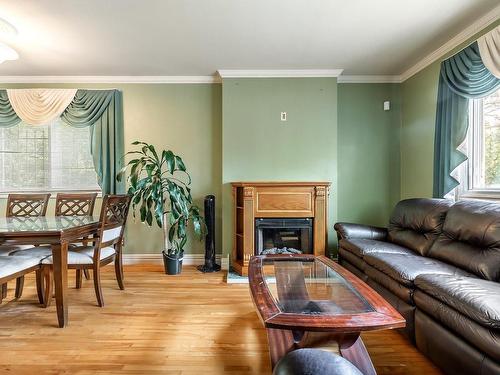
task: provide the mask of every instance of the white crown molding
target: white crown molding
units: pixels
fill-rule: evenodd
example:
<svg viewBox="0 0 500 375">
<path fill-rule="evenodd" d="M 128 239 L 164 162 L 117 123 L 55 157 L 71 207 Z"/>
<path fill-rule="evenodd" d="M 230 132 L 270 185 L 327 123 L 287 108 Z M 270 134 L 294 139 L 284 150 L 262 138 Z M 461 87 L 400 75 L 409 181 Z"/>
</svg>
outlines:
<svg viewBox="0 0 500 375">
<path fill-rule="evenodd" d="M 461 44 L 465 42 L 479 32 L 500 18 L 500 5 L 499 5 L 458 34 L 443 45 L 429 54 L 400 75 L 401 79 L 401 82 L 403 82 L 425 68 L 445 55 Z"/>
<path fill-rule="evenodd" d="M 323 77 L 321 78 L 330 77 L 339 77 L 343 70 L 344 69 L 304 69 L 302 70 L 217 70 L 218 73 L 221 78 L 306 78 Z"/>
<path fill-rule="evenodd" d="M 213 76 L 0 76 L 0 83 L 81 83 L 85 83 L 136 84 L 187 84 L 210 83 L 220 83 L 220 78 L 215 75 Z"/>
<path fill-rule="evenodd" d="M 393 75 L 342 75 L 338 77 L 338 83 L 401 83 L 401 76 Z"/>
</svg>

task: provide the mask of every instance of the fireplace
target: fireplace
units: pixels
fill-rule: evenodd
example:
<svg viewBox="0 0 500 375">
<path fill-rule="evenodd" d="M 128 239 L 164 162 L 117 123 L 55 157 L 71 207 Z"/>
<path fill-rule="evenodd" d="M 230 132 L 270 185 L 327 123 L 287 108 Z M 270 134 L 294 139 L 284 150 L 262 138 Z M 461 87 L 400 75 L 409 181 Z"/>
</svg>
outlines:
<svg viewBox="0 0 500 375">
<path fill-rule="evenodd" d="M 298 254 L 302 253 L 309 254 L 313 254 L 313 220 L 310 218 L 259 218 L 255 220 L 255 255 L 270 254 Z"/>
<path fill-rule="evenodd" d="M 327 249 L 328 208 L 329 182 L 231 182 L 234 206 L 233 211 L 233 250 L 231 256 L 231 267 L 241 275 L 248 275 L 248 265 L 252 256 L 274 248 L 275 253 L 284 247 L 317 256 L 324 255 Z"/>
</svg>

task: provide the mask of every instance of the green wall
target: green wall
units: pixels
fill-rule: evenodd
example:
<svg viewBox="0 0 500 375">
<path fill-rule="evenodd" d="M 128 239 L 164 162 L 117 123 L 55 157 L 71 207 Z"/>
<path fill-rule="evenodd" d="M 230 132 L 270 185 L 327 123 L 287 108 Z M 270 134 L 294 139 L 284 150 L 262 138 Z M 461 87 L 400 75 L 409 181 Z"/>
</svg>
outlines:
<svg viewBox="0 0 500 375">
<path fill-rule="evenodd" d="M 334 244 L 333 224 L 336 220 L 337 204 L 337 83 L 335 78 L 271 78 L 247 79 L 223 79 L 223 157 L 222 161 L 223 179 L 223 251 L 228 255 L 232 248 L 232 202 L 230 182 L 237 181 L 332 181 L 329 212 L 330 246 Z M 285 122 L 280 121 L 281 111 L 287 112 L 289 119 Z"/>
<path fill-rule="evenodd" d="M 390 214 L 395 204 L 400 198 L 400 133 L 401 121 L 400 84 L 349 84 L 343 83 L 338 86 L 338 206 L 338 221 L 354 222 L 375 225 L 387 225 Z M 383 111 L 383 101 L 390 101 L 390 111 Z"/>
<path fill-rule="evenodd" d="M 135 140 L 141 140 L 152 143 L 159 148 L 169 148 L 182 156 L 193 179 L 193 198 L 203 208 L 203 197 L 208 194 L 214 194 L 217 200 L 216 223 L 218 244 L 217 249 L 221 247 L 221 181 L 222 177 L 221 128 L 221 84 L 113 84 L 111 87 L 123 90 L 125 139 L 126 152 L 131 150 L 130 143 Z M 125 253 L 160 253 L 163 247 L 162 234 L 161 230 L 155 227 L 151 228 L 130 217 L 127 227 Z M 0 85 L 4 88 L 48 87 L 109 88 L 111 85 L 95 84 L 69 84 L 48 84 Z M 204 253 L 204 243 L 197 241 L 187 243 L 186 253 Z M 0 202 L 0 210 L 4 213 L 5 199 Z M 48 211 L 53 213 L 53 201 Z"/>
<path fill-rule="evenodd" d="M 229 254 L 232 247 L 232 201 L 229 182 L 241 180 L 323 180 L 332 182 L 330 198 L 329 227 L 329 248 L 334 249 L 336 240 L 332 224 L 338 220 L 384 225 L 399 194 L 400 167 L 399 162 L 400 84 L 338 84 L 334 78 L 267 78 L 263 79 L 225 79 L 223 84 L 128 84 L 112 86 L 123 91 L 126 151 L 133 140 L 139 139 L 154 143 L 157 147 L 170 148 L 183 156 L 193 177 L 193 195 L 200 206 L 205 194 L 214 193 L 217 199 L 217 250 Z M 162 235 L 158 228 L 150 228 L 131 218 L 127 230 L 126 253 L 158 253 L 162 247 Z M 26 84 L 22 85 L 3 85 L 3 87 L 60 87 L 105 88 L 110 85 L 94 84 Z M 202 253 L 204 244 L 196 241 L 188 245 L 187 253 Z M 391 100 L 391 111 L 385 112 L 382 107 L 385 100 Z M 280 122 L 281 111 L 288 112 L 288 121 Z M 5 202 L 0 201 L 0 211 Z"/>
<path fill-rule="evenodd" d="M 402 85 L 402 118 L 401 141 L 401 198 L 420 197 L 432 197 L 434 145 L 434 131 L 439 74 L 441 61 L 459 51 L 484 34 L 500 24 L 500 20 L 498 20 L 449 53 L 430 65 L 407 80 Z"/>
</svg>

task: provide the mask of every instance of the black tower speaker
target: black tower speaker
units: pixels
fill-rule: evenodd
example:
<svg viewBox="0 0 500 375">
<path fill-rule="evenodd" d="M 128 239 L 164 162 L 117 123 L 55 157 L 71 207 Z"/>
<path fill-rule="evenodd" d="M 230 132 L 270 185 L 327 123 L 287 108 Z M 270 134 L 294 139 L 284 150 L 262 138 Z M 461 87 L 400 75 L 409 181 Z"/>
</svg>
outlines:
<svg viewBox="0 0 500 375">
<path fill-rule="evenodd" d="M 198 270 L 205 273 L 210 272 L 215 272 L 220 271 L 221 267 L 216 264 L 215 243 L 215 196 L 211 195 L 206 195 L 204 202 L 204 208 L 205 220 L 207 229 L 207 233 L 205 243 L 205 261 L 204 265 L 199 266 Z"/>
</svg>

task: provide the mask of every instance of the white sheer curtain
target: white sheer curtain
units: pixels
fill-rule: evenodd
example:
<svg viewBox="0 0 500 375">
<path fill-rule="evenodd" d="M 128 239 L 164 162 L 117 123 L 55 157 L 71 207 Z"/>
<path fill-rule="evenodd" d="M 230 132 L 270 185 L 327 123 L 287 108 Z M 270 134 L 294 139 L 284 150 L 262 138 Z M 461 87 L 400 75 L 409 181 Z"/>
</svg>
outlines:
<svg viewBox="0 0 500 375">
<path fill-rule="evenodd" d="M 488 70 L 496 77 L 500 79 L 500 25 L 477 40 L 482 61 Z"/>
</svg>

